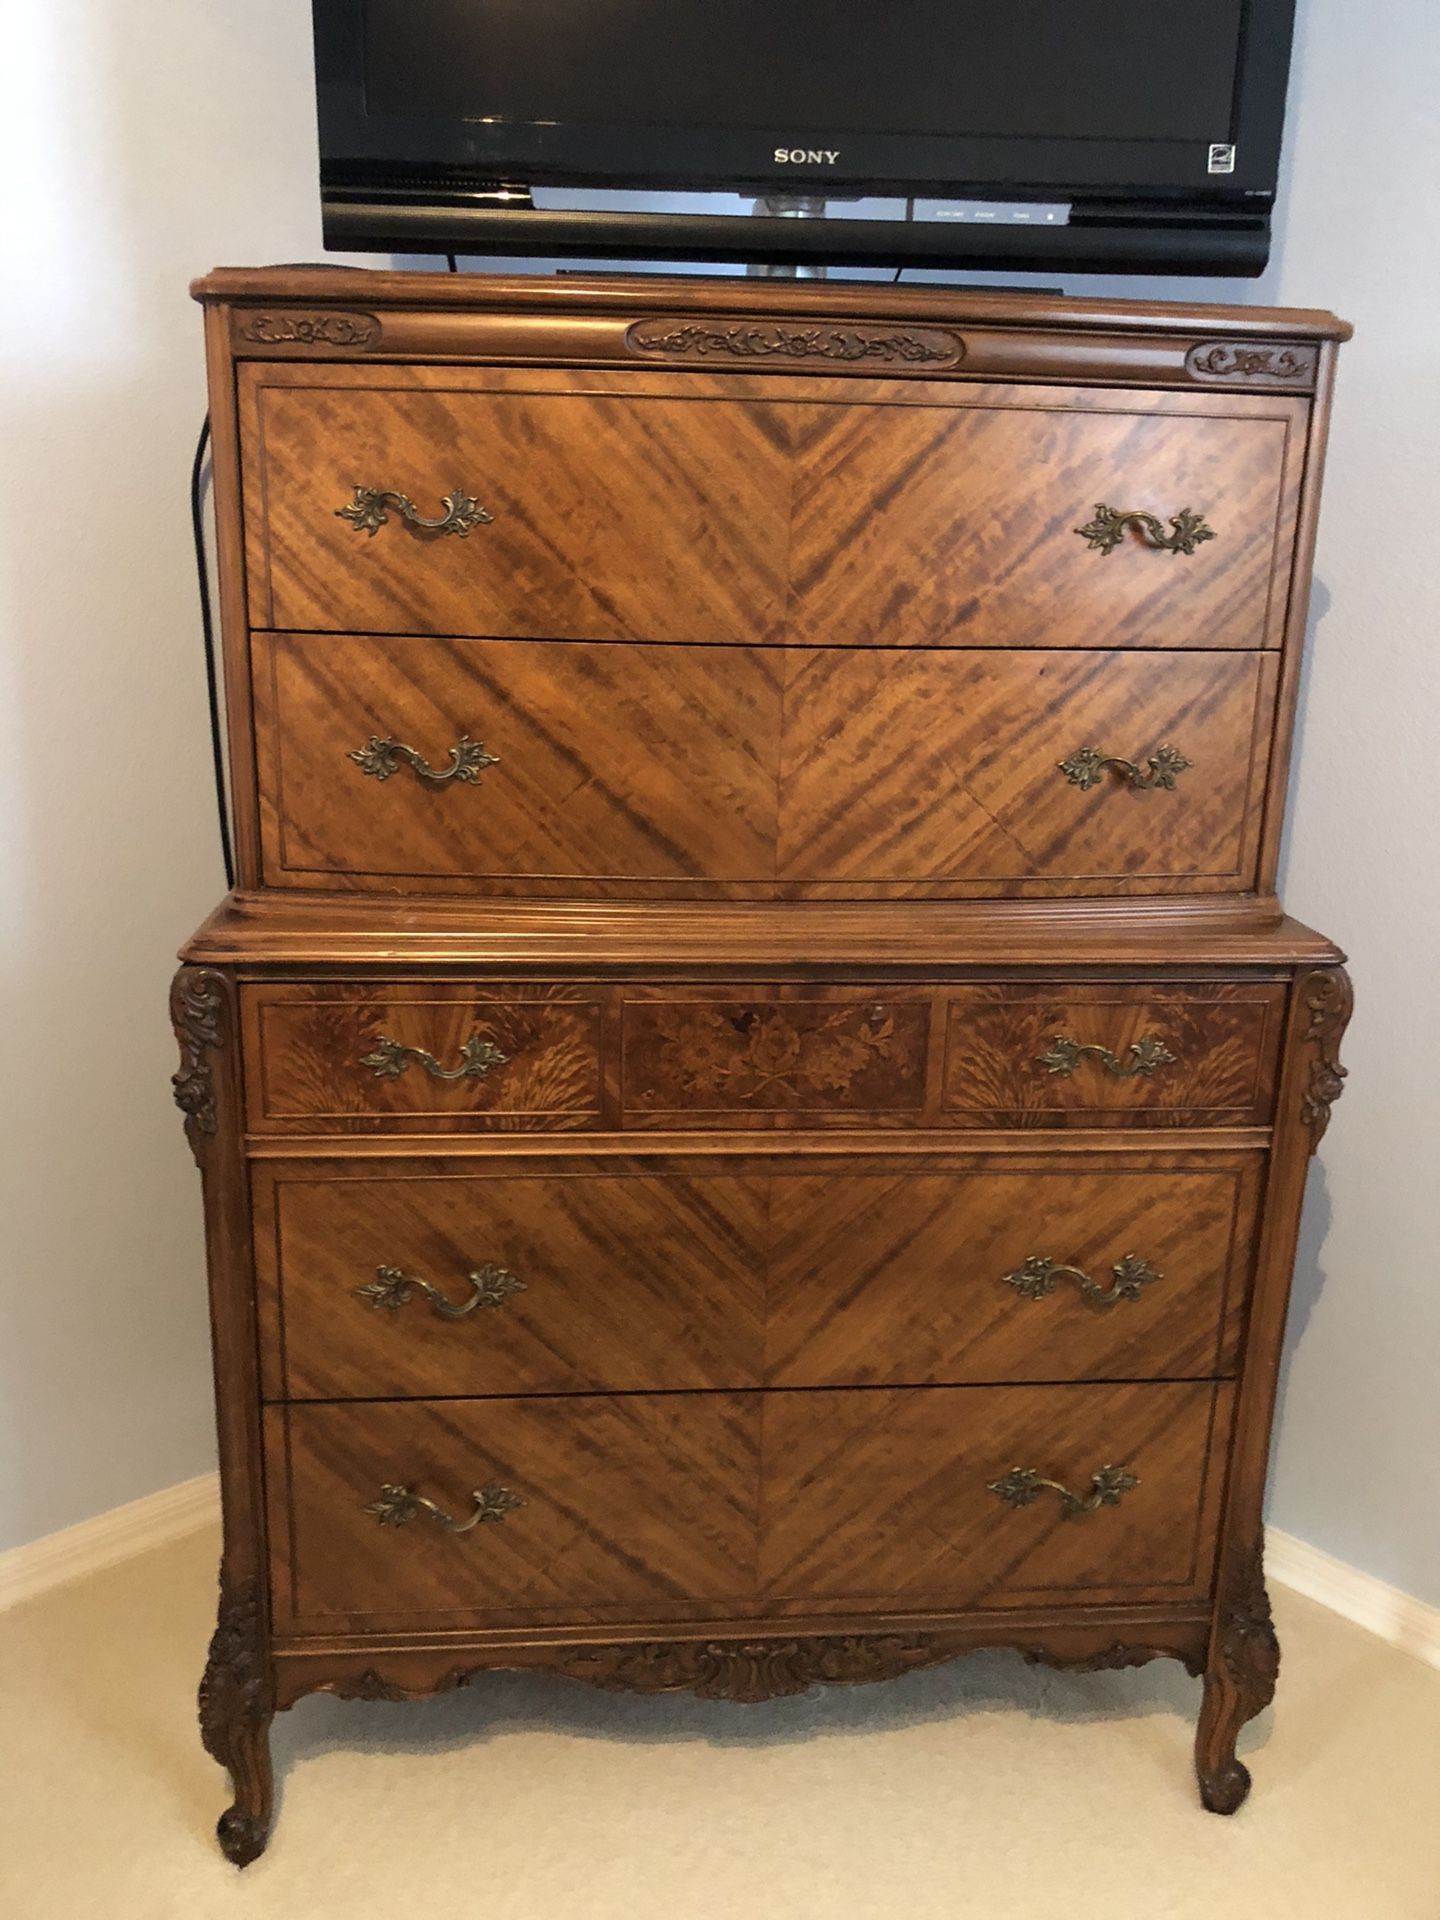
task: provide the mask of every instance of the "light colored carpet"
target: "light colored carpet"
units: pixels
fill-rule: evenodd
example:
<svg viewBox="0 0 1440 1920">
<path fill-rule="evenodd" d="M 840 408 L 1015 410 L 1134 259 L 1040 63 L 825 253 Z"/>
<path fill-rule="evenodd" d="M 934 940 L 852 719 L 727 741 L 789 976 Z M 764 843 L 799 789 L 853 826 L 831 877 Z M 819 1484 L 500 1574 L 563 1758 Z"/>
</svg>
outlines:
<svg viewBox="0 0 1440 1920">
<path fill-rule="evenodd" d="M 991 1654 L 879 1687 L 827 1690 L 754 1708 L 606 1695 L 555 1679 L 494 1677 L 461 1694 L 404 1707 L 309 1700 L 275 1722 L 282 1809 L 268 1855 L 240 1876 L 214 1850 L 211 1827 L 224 1802 L 221 1777 L 197 1744 L 192 1698 L 212 1618 L 215 1543 L 206 1535 L 151 1555 L 0 1618 L 4 1769 L 0 1787 L 0 1911 L 10 1920 L 469 1920 L 1027 1920 L 1440 1920 L 1440 1675 L 1282 1589 L 1276 1608 L 1285 1656 L 1278 1707 L 1251 1726 L 1241 1746 L 1257 1777 L 1251 1803 L 1231 1821 L 1201 1812 L 1192 1785 L 1189 1750 L 1199 1687 L 1170 1662 L 1123 1674 L 1066 1677 Z"/>
</svg>

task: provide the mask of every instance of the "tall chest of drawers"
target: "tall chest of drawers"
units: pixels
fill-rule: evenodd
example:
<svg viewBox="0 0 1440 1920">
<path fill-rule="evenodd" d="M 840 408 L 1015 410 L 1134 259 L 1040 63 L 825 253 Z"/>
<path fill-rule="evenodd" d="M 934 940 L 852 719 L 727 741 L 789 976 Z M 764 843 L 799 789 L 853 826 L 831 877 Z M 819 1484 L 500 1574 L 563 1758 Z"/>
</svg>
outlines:
<svg viewBox="0 0 1440 1920">
<path fill-rule="evenodd" d="M 187 946 L 174 990 L 179 1102 L 204 1180 L 224 1503 L 220 1614 L 200 1695 L 204 1740 L 234 1778 L 220 1842 L 243 1865 L 269 1835 L 271 1716 L 309 1692 L 410 1700 L 503 1668 L 541 1668 L 600 1686 L 745 1701 L 900 1674 L 985 1646 L 1079 1668 L 1176 1658 L 1203 1680 L 1195 1761 L 1204 1805 L 1232 1813 L 1250 1786 L 1234 1741 L 1272 1694 L 1279 1660 L 1260 1565 L 1265 1459 L 1306 1166 L 1338 1093 L 1349 990 L 1334 946 L 1285 917 L 1273 896 L 1330 386 L 1342 324 L 1323 314 L 736 283 L 461 279 L 342 271 L 219 272 L 196 288 L 207 314 L 237 888 Z"/>
</svg>

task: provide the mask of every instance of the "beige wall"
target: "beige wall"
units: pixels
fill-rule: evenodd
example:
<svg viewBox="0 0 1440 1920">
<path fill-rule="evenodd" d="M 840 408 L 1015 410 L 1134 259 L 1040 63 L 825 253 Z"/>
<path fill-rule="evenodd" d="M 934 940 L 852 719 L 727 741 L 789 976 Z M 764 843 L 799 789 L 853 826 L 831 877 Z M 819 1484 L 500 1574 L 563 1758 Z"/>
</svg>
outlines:
<svg viewBox="0 0 1440 1920">
<path fill-rule="evenodd" d="M 212 264 L 318 257 L 307 5 L 289 0 L 53 0 L 26 12 L 6 131 L 31 190 L 12 197 L 1 324 L 5 361 L 3 664 L 7 750 L 0 759 L 4 799 L 5 1104 L 0 1548 L 203 1470 L 212 1457 L 197 1188 L 167 1096 L 173 1061 L 162 1012 L 171 951 L 220 889 L 183 486 L 203 398 L 197 317 L 183 296 L 186 278 Z M 1343 360 L 1285 881 L 1289 905 L 1350 948 L 1359 990 L 1349 1089 L 1326 1141 L 1307 1211 L 1271 1515 L 1278 1525 L 1440 1604 L 1440 1543 L 1433 1465 L 1440 1456 L 1440 1290 L 1433 1275 L 1440 1241 L 1440 1080 L 1429 1057 L 1440 876 L 1431 767 L 1440 726 L 1436 327 L 1440 282 L 1432 209 L 1440 174 L 1431 87 L 1440 33 L 1424 0 L 1369 11 L 1335 0 L 1301 0 L 1288 193 L 1275 266 L 1259 286 L 1134 283 L 1129 292 L 1333 305 L 1360 328 Z"/>
</svg>

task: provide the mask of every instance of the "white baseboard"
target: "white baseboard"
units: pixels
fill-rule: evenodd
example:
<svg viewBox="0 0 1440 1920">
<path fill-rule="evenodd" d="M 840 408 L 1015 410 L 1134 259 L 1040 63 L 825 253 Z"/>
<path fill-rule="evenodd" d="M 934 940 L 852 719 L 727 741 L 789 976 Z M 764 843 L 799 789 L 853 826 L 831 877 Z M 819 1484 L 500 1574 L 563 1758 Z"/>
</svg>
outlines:
<svg viewBox="0 0 1440 1920">
<path fill-rule="evenodd" d="M 137 1554 L 165 1545 L 219 1519 L 219 1477 L 213 1472 L 149 1495 L 22 1546 L 0 1553 L 0 1612 L 69 1582 L 100 1571 Z"/>
<path fill-rule="evenodd" d="M 1390 1644 L 1440 1670 L 1440 1610 L 1272 1526 L 1266 1532 L 1266 1568 L 1274 1580 L 1321 1604 Z"/>
</svg>

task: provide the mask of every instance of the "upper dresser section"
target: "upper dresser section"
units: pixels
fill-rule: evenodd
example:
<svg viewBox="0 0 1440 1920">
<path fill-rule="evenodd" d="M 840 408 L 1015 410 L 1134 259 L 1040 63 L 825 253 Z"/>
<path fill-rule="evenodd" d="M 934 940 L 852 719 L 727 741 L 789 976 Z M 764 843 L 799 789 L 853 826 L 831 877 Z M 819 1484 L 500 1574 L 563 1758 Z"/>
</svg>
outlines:
<svg viewBox="0 0 1440 1920">
<path fill-rule="evenodd" d="M 242 886 L 397 893 L 879 898 L 1269 892 L 1273 885 L 1333 354 L 1346 329 L 1327 314 L 1087 303 L 952 293 L 641 280 L 562 282 L 314 270 L 216 274 L 196 289 L 208 304 L 227 677 Z"/>
</svg>

